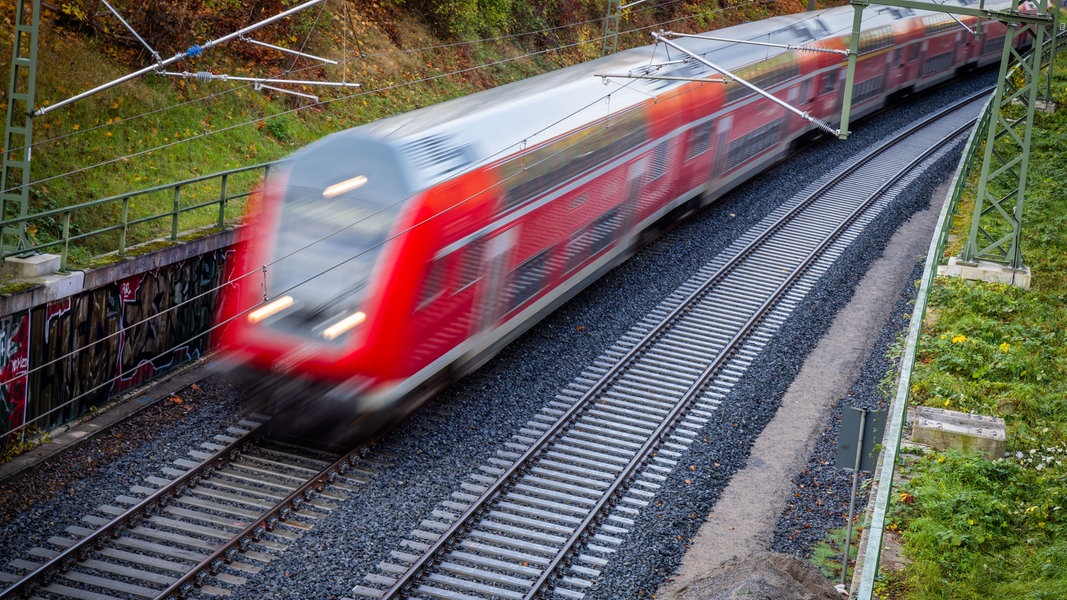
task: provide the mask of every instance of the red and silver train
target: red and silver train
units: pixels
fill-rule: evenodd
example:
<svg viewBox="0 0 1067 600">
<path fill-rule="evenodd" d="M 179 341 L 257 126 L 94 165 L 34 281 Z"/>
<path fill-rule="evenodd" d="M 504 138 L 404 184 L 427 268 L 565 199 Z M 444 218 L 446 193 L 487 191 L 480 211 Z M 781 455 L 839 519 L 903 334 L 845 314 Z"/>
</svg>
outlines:
<svg viewBox="0 0 1067 600">
<path fill-rule="evenodd" d="M 255 376 L 278 405 L 346 432 L 375 428 L 382 417 L 408 411 L 444 385 L 473 370 L 518 335 L 680 217 L 708 203 L 813 137 L 812 124 L 740 85 L 667 79 L 601 78 L 603 74 L 711 78 L 719 75 L 696 60 L 670 61 L 662 45 L 642 47 L 336 133 L 295 152 L 265 183 L 235 269 L 246 276 L 235 280 L 222 341 L 227 363 Z M 894 99 L 999 60 L 1006 27 L 988 21 L 974 34 L 945 14 L 898 9 L 866 9 L 853 95 L 853 116 L 864 115 Z M 825 122 L 839 121 L 846 60 L 841 54 L 798 51 L 687 38 L 678 44 Z M 844 7 L 750 22 L 716 32 L 718 37 L 847 50 L 854 9 Z"/>
</svg>

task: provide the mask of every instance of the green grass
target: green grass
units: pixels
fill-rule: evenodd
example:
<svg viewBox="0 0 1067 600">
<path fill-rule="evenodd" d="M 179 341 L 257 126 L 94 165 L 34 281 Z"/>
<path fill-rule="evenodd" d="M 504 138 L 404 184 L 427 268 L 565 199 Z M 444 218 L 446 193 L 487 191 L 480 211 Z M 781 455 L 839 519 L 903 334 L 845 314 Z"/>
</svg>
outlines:
<svg viewBox="0 0 1067 600">
<path fill-rule="evenodd" d="M 830 531 L 827 535 L 813 550 L 809 562 L 818 567 L 824 576 L 831 581 L 838 582 L 841 578 L 841 557 L 844 550 L 844 544 L 847 533 L 847 528 L 841 528 Z M 849 548 L 850 566 L 849 574 L 852 574 L 852 565 L 857 557 L 862 533 L 861 527 L 855 525 L 852 530 L 852 537 Z"/>
<path fill-rule="evenodd" d="M 911 494 L 910 504 L 895 504 L 891 524 L 902 532 L 905 554 L 914 562 L 892 576 L 895 599 L 987 598 L 1067 598 L 1067 440 L 1067 226 L 1067 201 L 1061 182 L 1067 180 L 1064 149 L 1067 144 L 1067 76 L 1059 72 L 1053 81 L 1054 99 L 1060 108 L 1054 115 L 1040 114 L 1032 150 L 1022 240 L 1025 262 L 1033 271 L 1033 286 L 1028 292 L 1010 286 L 943 278 L 935 280 L 912 379 L 911 402 L 925 405 L 1003 417 L 1007 426 L 1007 457 L 993 461 L 956 452 L 931 452 L 913 466 L 901 493 Z M 955 219 L 956 238 L 966 237 L 967 218 Z"/>
</svg>

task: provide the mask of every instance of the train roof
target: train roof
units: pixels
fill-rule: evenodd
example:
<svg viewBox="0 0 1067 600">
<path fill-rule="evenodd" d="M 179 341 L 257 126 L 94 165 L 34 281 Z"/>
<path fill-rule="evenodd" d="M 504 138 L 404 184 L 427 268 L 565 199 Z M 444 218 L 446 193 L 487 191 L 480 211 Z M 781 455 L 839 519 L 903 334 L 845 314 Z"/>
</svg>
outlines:
<svg viewBox="0 0 1067 600">
<path fill-rule="evenodd" d="M 601 78 L 596 75 L 637 73 L 653 64 L 680 58 L 677 52 L 656 44 L 637 48 L 376 121 L 332 135 L 348 137 L 354 143 L 369 138 L 393 145 L 411 165 L 412 189 L 424 189 L 445 178 L 478 165 L 490 163 L 645 102 L 684 83 L 633 79 Z M 803 45 L 824 38 L 850 35 L 854 12 L 851 7 L 838 7 L 812 12 L 784 15 L 738 25 L 713 32 L 718 37 Z M 786 50 L 688 38 L 677 43 L 726 69 L 735 69 L 780 54 Z M 896 10 L 867 9 L 863 20 L 865 29 L 886 25 L 907 15 Z M 692 61 L 659 70 L 663 74 L 674 72 L 689 77 L 710 77 L 718 74 L 698 62 Z M 946 0 L 945 4 L 969 5 L 979 0 Z"/>
</svg>

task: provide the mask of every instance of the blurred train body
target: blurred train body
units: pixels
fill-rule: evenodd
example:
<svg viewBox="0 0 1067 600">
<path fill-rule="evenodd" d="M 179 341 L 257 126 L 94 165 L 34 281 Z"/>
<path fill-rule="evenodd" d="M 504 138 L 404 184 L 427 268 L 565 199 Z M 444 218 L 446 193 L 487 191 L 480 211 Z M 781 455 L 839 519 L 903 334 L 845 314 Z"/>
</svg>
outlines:
<svg viewBox="0 0 1067 600">
<path fill-rule="evenodd" d="M 646 79 L 603 79 L 596 75 L 643 74 L 668 57 L 649 45 L 333 134 L 298 151 L 266 180 L 237 263 L 237 274 L 226 312 L 233 320 L 222 330 L 226 361 L 250 376 L 275 411 L 334 431 L 327 436 L 363 434 L 414 408 L 438 389 L 478 367 L 511 340 L 679 218 L 708 203 L 815 137 L 811 124 L 739 85 Z M 858 117 L 906 95 L 999 60 L 1005 27 L 986 21 L 976 36 L 946 15 L 899 9 L 866 9 L 851 114 Z M 680 44 L 826 122 L 838 121 L 845 78 L 844 56 L 685 38 Z M 722 37 L 847 50 L 854 9 L 845 7 L 751 22 L 715 32 Z M 694 60 L 666 65 L 650 74 L 705 79 L 719 75 Z"/>
</svg>

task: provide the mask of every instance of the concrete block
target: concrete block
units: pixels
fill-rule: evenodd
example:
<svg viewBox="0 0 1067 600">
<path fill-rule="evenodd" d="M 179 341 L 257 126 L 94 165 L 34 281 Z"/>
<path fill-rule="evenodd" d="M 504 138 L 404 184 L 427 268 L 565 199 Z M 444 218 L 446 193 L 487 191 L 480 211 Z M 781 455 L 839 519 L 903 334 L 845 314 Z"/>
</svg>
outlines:
<svg viewBox="0 0 1067 600">
<path fill-rule="evenodd" d="M 978 451 L 991 460 L 1003 457 L 1006 447 L 1005 422 L 1001 418 L 926 407 L 914 407 L 909 410 L 909 421 L 911 425 L 911 438 L 913 442 L 923 444 L 942 450 L 952 448 L 967 452 Z"/>
<path fill-rule="evenodd" d="M 84 291 L 84 272 L 80 271 L 73 271 L 66 273 L 49 275 L 38 279 L 43 283 L 44 291 L 44 299 L 49 302 L 58 300 L 73 296 Z"/>
<path fill-rule="evenodd" d="M 45 254 L 37 254 L 26 257 L 8 257 L 3 260 L 2 275 L 17 278 L 33 278 L 53 274 L 59 270 L 61 258 L 59 255 Z"/>
<path fill-rule="evenodd" d="M 1028 266 L 1016 269 L 997 263 L 979 261 L 974 264 L 961 262 L 957 257 L 950 257 L 948 265 L 938 266 L 938 275 L 960 277 L 971 280 L 1001 283 L 1018 287 L 1029 290 L 1031 283 L 1031 272 Z"/>
</svg>

